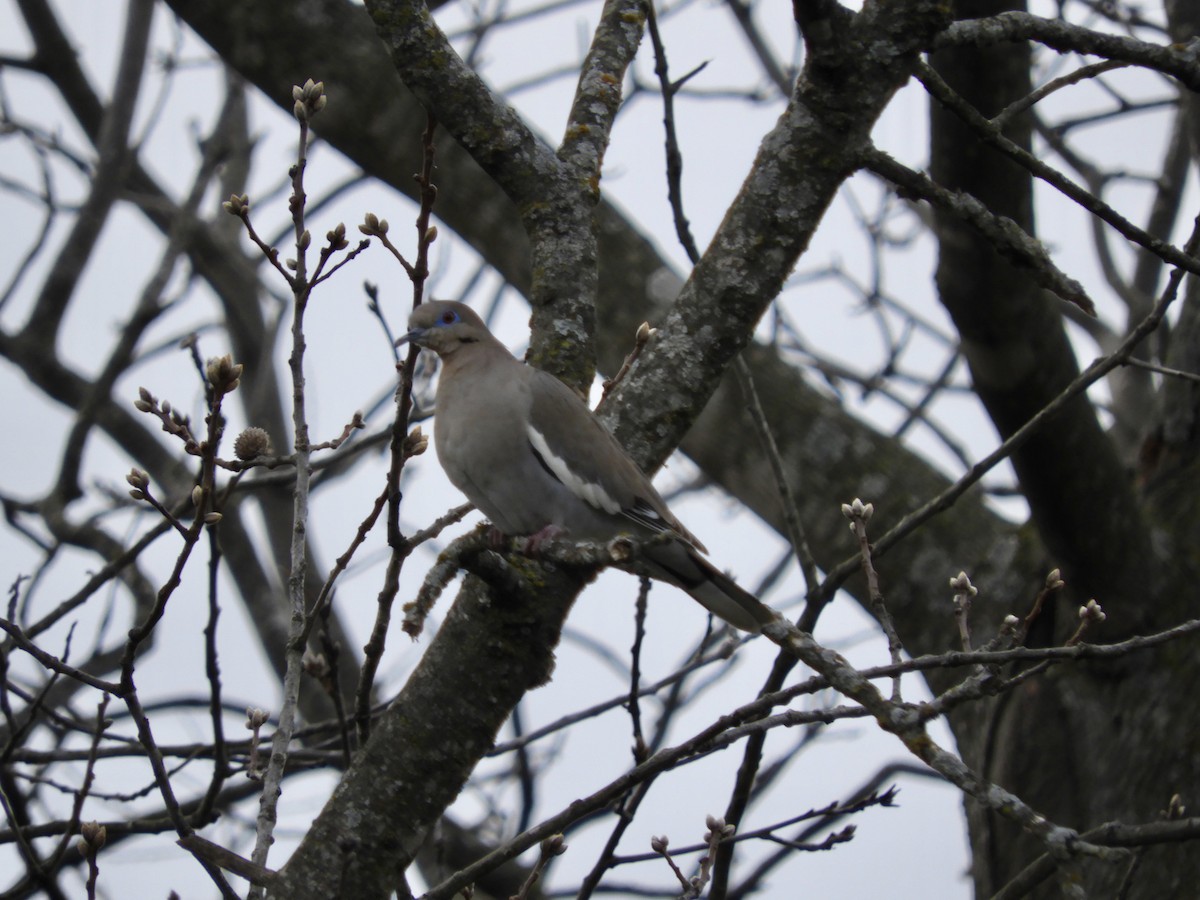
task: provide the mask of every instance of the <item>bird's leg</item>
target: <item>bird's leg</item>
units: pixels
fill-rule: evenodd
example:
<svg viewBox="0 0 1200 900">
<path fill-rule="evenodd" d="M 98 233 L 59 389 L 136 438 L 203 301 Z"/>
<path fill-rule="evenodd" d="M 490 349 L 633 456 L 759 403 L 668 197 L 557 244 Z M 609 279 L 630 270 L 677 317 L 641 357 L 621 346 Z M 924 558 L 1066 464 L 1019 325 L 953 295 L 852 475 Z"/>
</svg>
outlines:
<svg viewBox="0 0 1200 900">
<path fill-rule="evenodd" d="M 566 533 L 567 529 L 555 524 L 549 524 L 526 538 L 523 550 L 526 556 L 536 557 L 539 553 L 541 546 L 547 542 L 555 539 Z"/>
<path fill-rule="evenodd" d="M 528 556 L 537 556 L 543 544 L 553 540 L 565 534 L 568 530 L 555 524 L 549 524 L 538 531 L 524 538 L 519 551 Z M 510 536 L 489 522 L 485 539 L 489 549 L 499 552 L 506 550 L 509 546 Z"/>
<path fill-rule="evenodd" d="M 549 524 L 538 531 L 522 539 L 519 552 L 527 556 L 534 557 L 539 555 L 542 545 L 567 533 L 567 529 L 555 524 Z M 485 539 L 488 548 L 497 552 L 504 552 L 510 545 L 510 536 L 493 524 L 488 523 Z"/>
<path fill-rule="evenodd" d="M 494 551 L 499 552 L 505 549 L 509 540 L 508 536 L 496 526 L 494 524 L 488 523 L 485 539 L 488 548 Z"/>
</svg>

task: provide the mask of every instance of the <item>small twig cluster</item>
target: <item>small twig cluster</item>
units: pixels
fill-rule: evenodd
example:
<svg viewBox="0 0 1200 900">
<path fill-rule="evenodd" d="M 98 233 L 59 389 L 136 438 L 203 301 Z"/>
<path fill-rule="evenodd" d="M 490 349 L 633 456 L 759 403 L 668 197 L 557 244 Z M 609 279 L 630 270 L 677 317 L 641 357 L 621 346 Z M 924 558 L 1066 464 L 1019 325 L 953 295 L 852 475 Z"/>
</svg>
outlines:
<svg viewBox="0 0 1200 900">
<path fill-rule="evenodd" d="M 539 846 L 539 856 L 534 866 L 516 894 L 510 900 L 526 900 L 537 883 L 541 878 L 550 861 L 566 852 L 568 848 L 562 834 L 555 834 L 542 841 Z"/>
<path fill-rule="evenodd" d="M 702 841 L 708 852 L 698 860 L 698 872 L 689 878 L 684 875 L 669 851 L 669 842 L 666 836 L 654 836 L 650 842 L 652 850 L 663 858 L 682 887 L 681 900 L 693 900 L 700 897 L 710 880 L 713 862 L 720 844 L 732 838 L 736 831 L 735 826 L 725 823 L 722 818 L 710 815 L 706 819 L 707 830 Z"/>
</svg>

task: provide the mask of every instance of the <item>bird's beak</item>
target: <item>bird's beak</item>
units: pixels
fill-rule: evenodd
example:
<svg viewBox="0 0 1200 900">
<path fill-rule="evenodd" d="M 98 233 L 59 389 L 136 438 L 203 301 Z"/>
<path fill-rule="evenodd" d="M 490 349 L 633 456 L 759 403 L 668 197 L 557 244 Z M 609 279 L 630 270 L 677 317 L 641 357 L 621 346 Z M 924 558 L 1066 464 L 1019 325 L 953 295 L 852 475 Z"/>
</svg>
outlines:
<svg viewBox="0 0 1200 900">
<path fill-rule="evenodd" d="M 410 343 L 420 346 L 425 346 L 422 339 L 428 329 L 422 328 L 414 328 L 395 341 L 395 346 L 399 347 L 405 344 Z"/>
</svg>

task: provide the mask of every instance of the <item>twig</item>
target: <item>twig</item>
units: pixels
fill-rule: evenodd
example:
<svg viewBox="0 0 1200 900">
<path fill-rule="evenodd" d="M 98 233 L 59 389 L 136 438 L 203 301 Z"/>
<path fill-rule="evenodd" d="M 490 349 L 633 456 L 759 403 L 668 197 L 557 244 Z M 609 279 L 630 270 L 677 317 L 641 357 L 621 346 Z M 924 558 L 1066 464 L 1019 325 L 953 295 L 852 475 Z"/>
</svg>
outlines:
<svg viewBox="0 0 1200 900">
<path fill-rule="evenodd" d="M 635 615 L 635 637 L 630 652 L 631 659 L 630 672 L 630 687 L 628 705 L 632 727 L 633 744 L 632 749 L 635 764 L 643 761 L 648 754 L 642 731 L 640 703 L 640 670 L 641 650 L 645 632 L 645 623 L 651 580 L 643 575 L 639 580 L 639 587 Z"/>
<path fill-rule="evenodd" d="M 835 801 L 822 808 L 815 808 L 764 827 L 748 831 L 741 831 L 723 838 L 723 843 L 738 843 L 762 839 L 774 839 L 775 833 L 790 826 L 815 819 L 824 820 L 851 815 L 873 807 L 892 807 L 898 791 L 894 786 L 881 793 L 873 790 L 856 794 L 856 799 L 844 802 Z M 652 860 L 658 853 L 624 855 L 616 860 L 616 864 L 630 864 Z M 673 850 L 676 855 L 704 852 L 711 848 L 708 842 L 689 845 Z M 804 844 L 799 841 L 781 841 L 796 849 L 827 849 Z"/>
<path fill-rule="evenodd" d="M 70 838 L 79 829 L 82 811 L 86 799 L 91 793 L 95 775 L 95 767 L 103 734 L 106 729 L 111 723 L 105 716 L 111 696 L 105 693 L 97 706 L 96 722 L 88 752 L 83 780 L 80 786 L 75 792 L 75 797 L 67 827 L 63 831 L 62 841 L 50 858 L 48 868 L 56 869 L 70 847 Z"/>
<path fill-rule="evenodd" d="M 992 124 L 999 129 L 1005 128 L 1009 122 L 1054 92 L 1100 75 L 1110 71 L 1130 66 L 1131 62 L 1119 60 L 1106 60 L 1101 62 L 1083 66 L 1048 82 L 1006 107 L 990 119 Z"/>
<path fill-rule="evenodd" d="M 950 580 L 950 587 L 955 591 L 953 599 L 955 620 L 957 624 L 963 650 L 969 652 L 971 648 L 971 638 L 969 614 L 973 598 L 978 595 L 978 589 L 974 587 L 966 573 L 961 571 L 958 575 Z"/>
<path fill-rule="evenodd" d="M 400 480 L 408 458 L 425 449 L 419 427 L 410 434 L 408 428 L 413 409 L 412 389 L 416 361 L 420 348 L 413 344 L 400 370 L 390 437 L 390 459 L 387 483 L 386 539 L 390 552 L 382 586 L 377 596 L 376 616 L 370 638 L 366 644 L 356 692 L 354 720 L 360 745 L 369 737 L 371 722 L 371 693 L 376 672 L 385 647 L 392 609 L 399 586 L 401 568 L 415 546 L 400 532 Z M 422 301 L 428 270 L 428 248 L 437 236 L 437 228 L 429 224 L 438 189 L 432 182 L 435 157 L 436 118 L 429 112 L 422 138 L 422 170 L 415 178 L 420 188 L 421 204 L 417 218 L 417 264 L 410 265 L 394 250 L 408 274 L 412 285 L 412 305 L 415 309 Z M 376 221 L 377 229 L 386 232 L 386 222 Z M 368 227 L 375 217 L 368 215 Z"/>
<path fill-rule="evenodd" d="M 539 858 L 525 880 L 518 892 L 511 900 L 527 900 L 533 888 L 541 877 L 545 869 L 553 858 L 564 853 L 568 849 L 561 833 L 549 837 L 542 841 L 540 847 Z"/>
<path fill-rule="evenodd" d="M 690 225 L 684 211 L 682 196 L 682 158 L 675 129 L 673 99 L 678 87 L 670 81 L 665 50 L 658 28 L 657 18 L 653 1 L 647 5 L 647 26 L 655 53 L 655 72 L 659 81 L 664 110 L 664 130 L 668 191 L 677 236 L 691 263 L 695 265 L 700 260 L 700 253 L 690 230 Z"/>
<path fill-rule="evenodd" d="M 1163 375 L 1200 383 L 1200 374 L 1181 370 L 1145 361 L 1132 356 L 1123 364 L 1143 369 Z"/>
<path fill-rule="evenodd" d="M 634 347 L 625 358 L 617 373 L 611 379 L 607 379 L 602 383 L 601 405 L 612 391 L 621 383 L 643 351 L 653 338 L 657 330 L 651 327 L 647 321 L 640 325 L 635 334 L 635 340 Z"/>
<path fill-rule="evenodd" d="M 799 511 L 792 485 L 760 401 L 751 370 L 742 356 L 734 360 L 734 368 L 750 416 L 772 472 L 774 482 L 780 493 L 782 512 L 790 543 L 799 564 L 807 593 L 819 583 L 819 574 Z M 816 622 L 805 619 L 800 625 L 806 630 L 814 630 Z"/>
<path fill-rule="evenodd" d="M 388 497 L 388 492 L 386 488 L 376 499 L 372 508 L 356 530 L 355 534 L 345 552 L 335 560 L 334 565 L 326 577 L 319 594 L 311 609 L 305 614 L 305 626 L 302 635 L 305 645 L 319 617 L 330 604 L 334 585 L 339 576 L 345 571 L 352 559 L 354 554 L 366 539 L 378 518 Z"/>
<path fill-rule="evenodd" d="M 220 616 L 219 589 L 219 577 L 221 550 L 216 530 L 210 529 L 209 534 L 210 551 L 208 597 L 209 616 L 204 631 L 206 677 L 210 686 L 210 704 L 209 709 L 213 740 L 213 759 L 212 776 L 199 811 L 199 817 L 202 822 L 211 814 L 229 771 L 229 760 L 224 729 L 221 676 L 217 635 Z"/>
<path fill-rule="evenodd" d="M 904 166 L 887 154 L 873 147 L 868 147 L 861 152 L 861 165 L 895 184 L 904 196 L 920 198 L 939 208 L 951 213 L 970 225 L 991 243 L 999 254 L 1028 271 L 1038 284 L 1065 300 L 1074 304 L 1090 316 L 1096 317 L 1096 307 L 1079 281 L 1068 276 L 1055 264 L 1042 243 L 1025 231 L 1010 218 L 996 214 L 976 198 L 961 191 L 953 192 L 939 185 L 927 176 Z"/>
<path fill-rule="evenodd" d="M 4 617 L 0 622 L 0 627 L 12 640 L 17 647 L 30 655 L 45 669 L 65 676 L 99 690 L 119 696 L 122 692 L 121 683 L 108 681 L 93 676 L 83 670 L 70 665 L 59 658 L 37 646 L 16 623 Z"/>
<path fill-rule="evenodd" d="M 794 74 L 784 70 L 775 56 L 770 44 L 762 35 L 753 20 L 751 4 L 743 0 L 726 0 L 726 5 L 730 10 L 751 47 L 769 81 L 775 86 L 781 96 L 786 98 L 790 93 Z"/>
<path fill-rule="evenodd" d="M 292 384 L 292 410 L 295 462 L 295 483 L 287 595 L 290 612 L 285 671 L 281 702 L 269 760 L 264 776 L 251 863 L 265 868 L 277 818 L 277 808 L 293 731 L 303 668 L 303 644 L 300 639 L 305 623 L 305 595 L 311 447 L 307 423 L 304 359 L 306 345 L 304 318 L 312 287 L 307 274 L 306 251 L 312 239 L 305 225 L 305 203 L 304 176 L 308 149 L 309 119 L 321 111 L 326 102 L 322 83 L 309 80 L 303 86 L 293 87 L 294 111 L 299 133 L 296 162 L 291 170 L 292 191 L 289 202 L 295 236 L 296 258 L 288 262 L 296 274 L 287 278 L 293 297 L 289 366 Z M 256 885 L 250 892 L 251 897 L 262 897 L 262 890 Z M 268 258 L 278 267 L 274 257 L 268 254 Z"/>
<path fill-rule="evenodd" d="M 866 525 L 873 513 L 873 506 L 856 498 L 851 504 L 842 504 L 841 513 L 851 522 L 851 529 L 858 541 L 861 566 L 866 580 L 870 605 L 886 636 L 892 664 L 897 666 L 902 660 L 903 646 L 897 633 L 880 588 L 878 575 L 873 562 L 871 545 L 867 537 Z M 893 680 L 892 703 L 897 704 L 901 702 L 901 679 L 898 674 Z"/>
<path fill-rule="evenodd" d="M 1021 623 L 1017 635 L 1018 643 L 1024 643 L 1033 624 L 1040 615 L 1045 603 L 1056 592 L 1065 587 L 1065 583 L 1062 579 L 1060 569 L 1054 568 L 1047 576 L 1029 612 Z"/>
<path fill-rule="evenodd" d="M 178 840 L 177 843 L 196 857 L 248 880 L 253 884 L 260 887 L 269 887 L 277 874 L 273 871 L 257 865 L 237 854 L 196 834 L 192 834 Z"/>
<path fill-rule="evenodd" d="M 690 891 L 691 885 L 669 852 L 669 839 L 666 835 L 651 837 L 651 846 L 655 853 L 661 856 L 668 865 L 682 888 L 686 892 Z"/>
<path fill-rule="evenodd" d="M 86 860 L 88 868 L 88 875 L 85 887 L 88 900 L 95 900 L 99 869 L 97 859 L 98 852 L 104 845 L 106 841 L 106 827 L 90 821 L 81 828 L 80 849 Z"/>
<path fill-rule="evenodd" d="M 736 826 L 726 823 L 723 818 L 710 815 L 706 818 L 707 832 L 704 837 L 707 847 L 707 852 L 699 861 L 699 872 L 690 881 L 691 890 L 687 896 L 699 898 L 709 882 L 713 864 L 716 858 L 720 844 L 733 837 L 736 832 Z"/>
</svg>

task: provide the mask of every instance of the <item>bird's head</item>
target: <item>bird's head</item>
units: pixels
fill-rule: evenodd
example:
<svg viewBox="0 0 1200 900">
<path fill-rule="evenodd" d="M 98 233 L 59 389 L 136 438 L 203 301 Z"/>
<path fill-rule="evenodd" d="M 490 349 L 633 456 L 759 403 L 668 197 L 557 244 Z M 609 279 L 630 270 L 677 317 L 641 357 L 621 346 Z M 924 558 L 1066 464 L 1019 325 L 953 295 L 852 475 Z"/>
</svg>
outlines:
<svg viewBox="0 0 1200 900">
<path fill-rule="evenodd" d="M 445 357 L 466 345 L 481 343 L 494 343 L 495 339 L 477 314 L 464 304 L 453 301 L 427 301 L 415 309 L 408 320 L 409 331 L 396 342 L 397 346 L 407 343 L 412 343 Z"/>
</svg>

